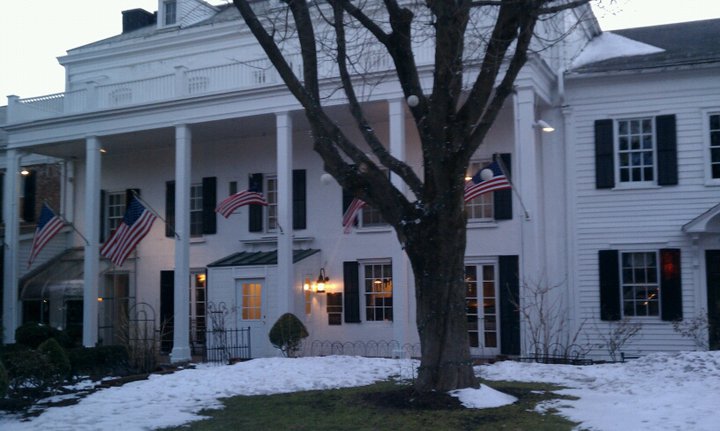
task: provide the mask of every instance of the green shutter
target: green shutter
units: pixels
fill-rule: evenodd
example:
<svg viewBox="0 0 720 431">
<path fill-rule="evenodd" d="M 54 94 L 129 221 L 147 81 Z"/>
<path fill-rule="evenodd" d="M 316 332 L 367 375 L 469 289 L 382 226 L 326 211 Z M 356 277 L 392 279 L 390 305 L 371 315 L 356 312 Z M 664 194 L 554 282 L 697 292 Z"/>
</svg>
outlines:
<svg viewBox="0 0 720 431">
<path fill-rule="evenodd" d="M 681 253 L 680 249 L 660 249 L 660 265 L 661 281 L 660 288 L 661 318 L 665 321 L 675 321 L 683 319 L 682 302 L 681 273 Z"/>
<path fill-rule="evenodd" d="M 99 242 L 103 244 L 105 240 L 106 222 L 107 195 L 106 191 L 101 189 L 100 192 L 100 209 L 99 232 Z"/>
<path fill-rule="evenodd" d="M 292 195 L 293 203 L 293 229 L 297 230 L 306 229 L 307 222 L 306 211 L 306 170 L 293 170 L 293 185 L 292 187 L 293 191 Z"/>
<path fill-rule="evenodd" d="M 263 206 L 261 205 L 253 204 L 249 206 L 249 232 L 262 232 L 263 228 Z M 249 188 L 259 192 L 263 192 L 263 174 L 260 173 L 250 174 L 249 183 Z"/>
<path fill-rule="evenodd" d="M 509 355 L 520 355 L 520 315 L 518 306 L 519 302 L 519 257 L 516 255 L 498 256 L 499 268 L 500 331 L 501 339 L 501 353 Z"/>
<path fill-rule="evenodd" d="M 594 122 L 595 146 L 596 188 L 601 189 L 613 188 L 615 186 L 614 171 L 614 143 L 613 132 L 614 122 L 610 119 L 598 120 Z"/>
<path fill-rule="evenodd" d="M 675 115 L 665 115 L 656 117 L 657 163 L 658 161 L 658 185 L 678 185 L 677 147 L 676 119 Z"/>
<path fill-rule="evenodd" d="M 175 181 L 166 181 L 166 196 L 165 202 L 166 206 L 165 213 L 165 237 L 174 237 L 175 233 L 174 231 L 175 215 Z"/>
<path fill-rule="evenodd" d="M 26 222 L 34 222 L 36 219 L 35 211 L 36 201 L 36 184 L 37 172 L 34 170 L 30 170 L 28 174 L 24 178 L 24 194 L 22 212 L 22 219 Z"/>
<path fill-rule="evenodd" d="M 171 352 L 173 346 L 174 310 L 174 270 L 166 270 L 160 272 L 160 314 L 161 336 L 161 352 L 167 353 Z"/>
<path fill-rule="evenodd" d="M 600 296 L 600 316 L 601 320 L 609 321 L 620 320 L 621 316 L 621 295 L 619 265 L 619 252 L 616 250 L 599 250 L 598 254 L 599 272 Z"/>
<path fill-rule="evenodd" d="M 494 220 L 508 220 L 512 219 L 513 212 L 512 199 L 512 189 L 507 189 L 505 190 L 500 190 L 493 192 L 494 206 L 493 205 L 494 213 Z M 511 153 L 504 153 L 499 155 L 502 168 L 508 180 L 511 180 Z"/>
<path fill-rule="evenodd" d="M 215 209 L 217 202 L 217 177 L 204 177 L 202 180 L 202 234 L 215 234 L 217 231 L 217 214 L 215 213 Z"/>
<path fill-rule="evenodd" d="M 345 323 L 360 323 L 360 297 L 359 274 L 359 264 L 355 261 L 348 261 L 343 263 L 344 285 L 344 301 Z"/>
</svg>

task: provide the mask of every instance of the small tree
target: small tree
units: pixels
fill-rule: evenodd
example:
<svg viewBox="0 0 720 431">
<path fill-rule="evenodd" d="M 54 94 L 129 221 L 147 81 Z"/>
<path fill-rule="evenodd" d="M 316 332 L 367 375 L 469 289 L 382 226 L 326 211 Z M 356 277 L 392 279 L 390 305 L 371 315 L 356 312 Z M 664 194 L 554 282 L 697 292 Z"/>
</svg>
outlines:
<svg viewBox="0 0 720 431">
<path fill-rule="evenodd" d="M 68 355 L 60 345 L 53 337 L 43 342 L 38 346 L 38 351 L 46 357 L 50 366 L 48 372 L 51 384 L 59 384 L 65 381 L 70 376 L 71 370 L 71 364 Z"/>
<path fill-rule="evenodd" d="M 284 356 L 293 358 L 299 349 L 300 342 L 309 335 L 305 326 L 293 313 L 285 313 L 278 319 L 271 329 L 269 335 L 270 342 L 277 348 L 281 350 Z"/>
</svg>

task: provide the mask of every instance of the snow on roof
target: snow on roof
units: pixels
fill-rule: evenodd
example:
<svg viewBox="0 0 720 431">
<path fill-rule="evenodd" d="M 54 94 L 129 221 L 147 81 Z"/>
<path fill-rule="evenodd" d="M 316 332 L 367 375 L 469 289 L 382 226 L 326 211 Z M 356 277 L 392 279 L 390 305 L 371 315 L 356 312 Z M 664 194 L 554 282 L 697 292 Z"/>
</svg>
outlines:
<svg viewBox="0 0 720 431">
<path fill-rule="evenodd" d="M 583 50 L 573 61 L 571 65 L 571 69 L 579 68 L 584 65 L 601 61 L 613 58 L 652 54 L 665 51 L 663 49 L 621 36 L 611 32 L 605 32 L 590 41 Z"/>
</svg>

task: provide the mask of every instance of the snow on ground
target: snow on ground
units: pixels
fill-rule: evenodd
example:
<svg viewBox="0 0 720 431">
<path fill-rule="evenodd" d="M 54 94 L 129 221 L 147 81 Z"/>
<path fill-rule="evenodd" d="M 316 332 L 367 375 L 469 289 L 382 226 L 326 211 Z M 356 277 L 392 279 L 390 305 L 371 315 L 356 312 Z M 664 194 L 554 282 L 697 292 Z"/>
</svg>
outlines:
<svg viewBox="0 0 720 431">
<path fill-rule="evenodd" d="M 197 414 L 201 409 L 221 407 L 220 398 L 238 395 L 257 395 L 366 385 L 393 377 L 410 378 L 417 365 L 416 361 L 330 356 L 331 357 L 288 359 L 276 358 L 258 359 L 229 366 L 202 366 L 165 375 L 153 375 L 148 379 L 98 391 L 82 399 L 77 405 L 50 408 L 32 420 L 23 422 L 14 416 L 0 413 L 0 429 L 4 431 L 27 430 L 104 430 L 121 428 L 125 431 L 145 430 L 182 424 L 202 418 Z M 720 430 L 720 410 L 717 405 L 720 394 L 720 352 L 686 352 L 682 353 L 654 354 L 626 363 L 586 366 L 546 365 L 505 361 L 475 368 L 478 374 L 492 386 L 491 380 L 506 380 L 553 383 L 567 387 L 557 393 L 580 398 L 576 400 L 556 400 L 537 407 L 540 413 L 552 408 L 586 428 L 600 430 Z M 483 384 L 481 389 L 454 391 L 466 407 L 482 408 L 503 405 L 515 400 Z"/>
</svg>

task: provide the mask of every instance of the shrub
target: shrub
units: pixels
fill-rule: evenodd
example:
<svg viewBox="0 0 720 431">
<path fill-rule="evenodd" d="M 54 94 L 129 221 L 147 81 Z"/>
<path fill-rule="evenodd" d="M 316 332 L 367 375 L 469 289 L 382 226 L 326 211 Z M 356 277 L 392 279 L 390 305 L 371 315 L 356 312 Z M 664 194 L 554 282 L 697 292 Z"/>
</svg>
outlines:
<svg viewBox="0 0 720 431">
<path fill-rule="evenodd" d="M 30 322 L 24 324 L 17 328 L 15 336 L 16 336 L 16 343 L 21 344 L 34 349 L 38 347 L 43 342 L 51 338 L 55 338 L 62 347 L 72 347 L 72 341 L 70 338 L 64 331 L 56 329 L 48 325 L 34 322 Z"/>
<path fill-rule="evenodd" d="M 129 370 L 128 352 L 125 346 L 117 345 L 110 346 L 101 346 L 89 348 L 82 347 L 68 350 L 68 355 L 70 362 L 73 375 L 88 374 L 94 376 L 103 376 L 111 374 L 127 374 Z"/>
<path fill-rule="evenodd" d="M 39 345 L 38 351 L 45 355 L 50 365 L 48 372 L 49 376 L 54 384 L 58 384 L 63 382 L 71 376 L 71 365 L 67 353 L 54 338 L 50 338 Z"/>
<path fill-rule="evenodd" d="M 29 349 L 23 350 L 19 349 L 4 353 L 3 360 L 7 371 L 9 387 L 12 392 L 22 392 L 26 393 L 32 397 L 44 393 L 48 387 L 52 377 L 49 371 L 51 367 L 50 363 L 46 356 L 38 351 Z"/>
<path fill-rule="evenodd" d="M 277 320 L 271 329 L 269 335 L 270 342 L 277 348 L 280 349 L 285 356 L 290 357 L 294 356 L 299 349 L 301 340 L 309 335 L 305 326 L 293 313 L 285 313 Z"/>
<path fill-rule="evenodd" d="M 8 379 L 8 375 L 6 370 L 2 362 L 0 360 L 0 399 L 4 398 L 6 396 L 8 389 L 9 384 Z"/>
</svg>

